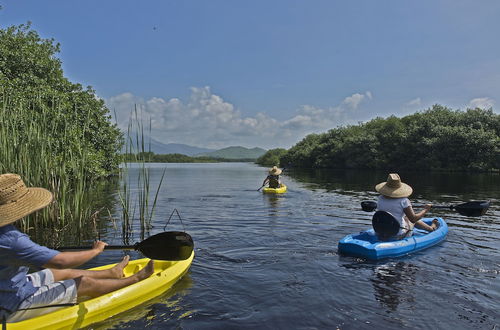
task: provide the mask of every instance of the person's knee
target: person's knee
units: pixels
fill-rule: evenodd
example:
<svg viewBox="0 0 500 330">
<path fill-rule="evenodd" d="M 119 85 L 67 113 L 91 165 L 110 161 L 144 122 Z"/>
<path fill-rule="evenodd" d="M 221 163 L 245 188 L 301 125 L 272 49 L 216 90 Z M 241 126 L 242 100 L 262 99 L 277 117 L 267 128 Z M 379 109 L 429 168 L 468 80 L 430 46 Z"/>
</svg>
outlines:
<svg viewBox="0 0 500 330">
<path fill-rule="evenodd" d="M 99 295 L 99 288 L 98 284 L 96 280 L 90 277 L 86 276 L 80 276 L 76 278 L 74 278 L 74 280 L 77 288 L 78 296 L 85 296 L 94 297 Z"/>
</svg>

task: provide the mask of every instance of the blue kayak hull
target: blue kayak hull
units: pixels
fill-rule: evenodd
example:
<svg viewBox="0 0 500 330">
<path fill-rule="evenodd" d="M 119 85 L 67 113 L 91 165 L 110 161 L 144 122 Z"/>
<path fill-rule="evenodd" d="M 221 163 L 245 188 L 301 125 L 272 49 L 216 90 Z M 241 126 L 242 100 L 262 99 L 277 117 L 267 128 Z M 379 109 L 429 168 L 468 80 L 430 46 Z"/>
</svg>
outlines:
<svg viewBox="0 0 500 330">
<path fill-rule="evenodd" d="M 348 235 L 339 241 L 338 248 L 339 253 L 375 260 L 386 258 L 403 256 L 413 252 L 419 251 L 437 244 L 444 240 L 448 231 L 448 227 L 445 221 L 441 218 L 424 218 L 423 221 L 430 225 L 433 219 L 439 220 L 439 228 L 432 232 L 428 232 L 415 228 L 412 236 L 401 240 L 379 241 L 373 229 L 354 234 Z"/>
</svg>

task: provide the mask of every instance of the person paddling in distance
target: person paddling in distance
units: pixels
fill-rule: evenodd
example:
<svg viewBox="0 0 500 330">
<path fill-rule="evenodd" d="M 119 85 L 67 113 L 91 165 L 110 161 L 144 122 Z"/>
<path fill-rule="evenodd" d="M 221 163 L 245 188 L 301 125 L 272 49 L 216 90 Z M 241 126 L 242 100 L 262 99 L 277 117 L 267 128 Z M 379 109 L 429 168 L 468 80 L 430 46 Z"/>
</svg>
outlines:
<svg viewBox="0 0 500 330">
<path fill-rule="evenodd" d="M 264 179 L 262 186 L 263 187 L 267 184 L 268 184 L 270 188 L 279 188 L 281 187 L 281 183 L 279 175 L 283 172 L 283 171 L 276 166 L 272 166 L 274 167 L 268 170 L 269 175 Z"/>
<path fill-rule="evenodd" d="M 384 211 L 389 213 L 400 223 L 400 229 L 397 235 L 400 238 L 408 237 L 412 235 L 413 226 L 430 232 L 438 228 L 439 224 L 438 220 L 434 218 L 431 227 L 421 220 L 432 207 L 432 204 L 428 204 L 424 205 L 424 210 L 417 213 L 414 212 L 412 205 L 408 198 L 412 194 L 413 190 L 408 184 L 402 182 L 399 175 L 394 173 L 388 175 L 387 181 L 376 185 L 375 190 L 380 193 L 377 204 L 377 209 L 380 211 Z"/>
<path fill-rule="evenodd" d="M 101 241 L 96 241 L 91 249 L 77 252 L 61 252 L 36 244 L 25 234 L 19 231 L 14 225 L 16 221 L 50 204 L 53 198 L 51 192 L 43 188 L 27 187 L 19 175 L 13 174 L 1 174 L 0 179 L 0 321 L 16 322 L 53 311 L 58 307 L 45 307 L 51 305 L 55 305 L 76 303 L 77 297 L 96 297 L 116 290 L 148 278 L 154 271 L 153 261 L 149 262 L 146 267 L 130 277 L 124 277 L 123 270 L 129 262 L 129 256 L 125 256 L 117 265 L 110 269 L 97 271 L 74 269 L 100 254 L 107 244 Z M 28 273 L 30 265 L 43 269 L 32 273 Z"/>
</svg>

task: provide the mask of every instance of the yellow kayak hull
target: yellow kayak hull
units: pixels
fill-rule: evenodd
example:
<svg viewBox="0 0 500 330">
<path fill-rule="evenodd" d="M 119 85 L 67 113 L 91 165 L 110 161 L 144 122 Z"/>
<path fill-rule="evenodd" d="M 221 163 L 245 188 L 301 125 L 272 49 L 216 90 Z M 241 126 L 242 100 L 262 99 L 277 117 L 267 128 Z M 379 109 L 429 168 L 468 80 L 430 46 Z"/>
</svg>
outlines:
<svg viewBox="0 0 500 330">
<path fill-rule="evenodd" d="M 284 193 L 287 191 L 287 187 L 285 184 L 281 184 L 281 187 L 277 188 L 271 188 L 267 187 L 263 188 L 263 193 L 273 194 L 273 193 L 277 194 Z"/>
<path fill-rule="evenodd" d="M 165 261 L 155 260 L 154 264 L 155 268 L 154 274 L 142 281 L 99 297 L 83 301 L 74 306 L 66 307 L 50 313 L 19 322 L 13 323 L 7 323 L 7 329 L 76 329 L 87 326 L 93 323 L 102 321 L 130 309 L 155 297 L 166 291 L 174 285 L 188 270 L 194 258 L 194 250 L 189 259 L 178 261 Z M 130 261 L 124 271 L 125 276 L 129 276 L 143 268 L 151 259 L 146 258 Z M 103 266 L 90 269 L 92 270 L 100 270 L 113 267 L 116 264 L 112 264 Z"/>
</svg>

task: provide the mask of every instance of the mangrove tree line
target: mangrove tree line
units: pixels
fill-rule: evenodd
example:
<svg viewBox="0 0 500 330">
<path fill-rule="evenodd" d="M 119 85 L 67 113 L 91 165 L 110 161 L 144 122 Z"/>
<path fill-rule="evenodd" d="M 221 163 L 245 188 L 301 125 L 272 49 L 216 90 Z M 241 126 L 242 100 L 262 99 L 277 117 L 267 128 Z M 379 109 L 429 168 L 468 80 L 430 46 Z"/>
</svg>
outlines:
<svg viewBox="0 0 500 330">
<path fill-rule="evenodd" d="M 440 105 L 435 105 L 428 110 L 402 117 L 377 118 L 362 124 L 335 128 L 323 134 L 310 134 L 280 157 L 280 164 L 292 164 L 296 167 L 354 169 L 374 169 L 397 170 L 403 169 L 418 170 L 448 170 L 483 171 L 500 169 L 500 115 L 494 113 L 492 109 L 486 110 L 477 108 L 464 111 L 450 109 Z"/>
</svg>

